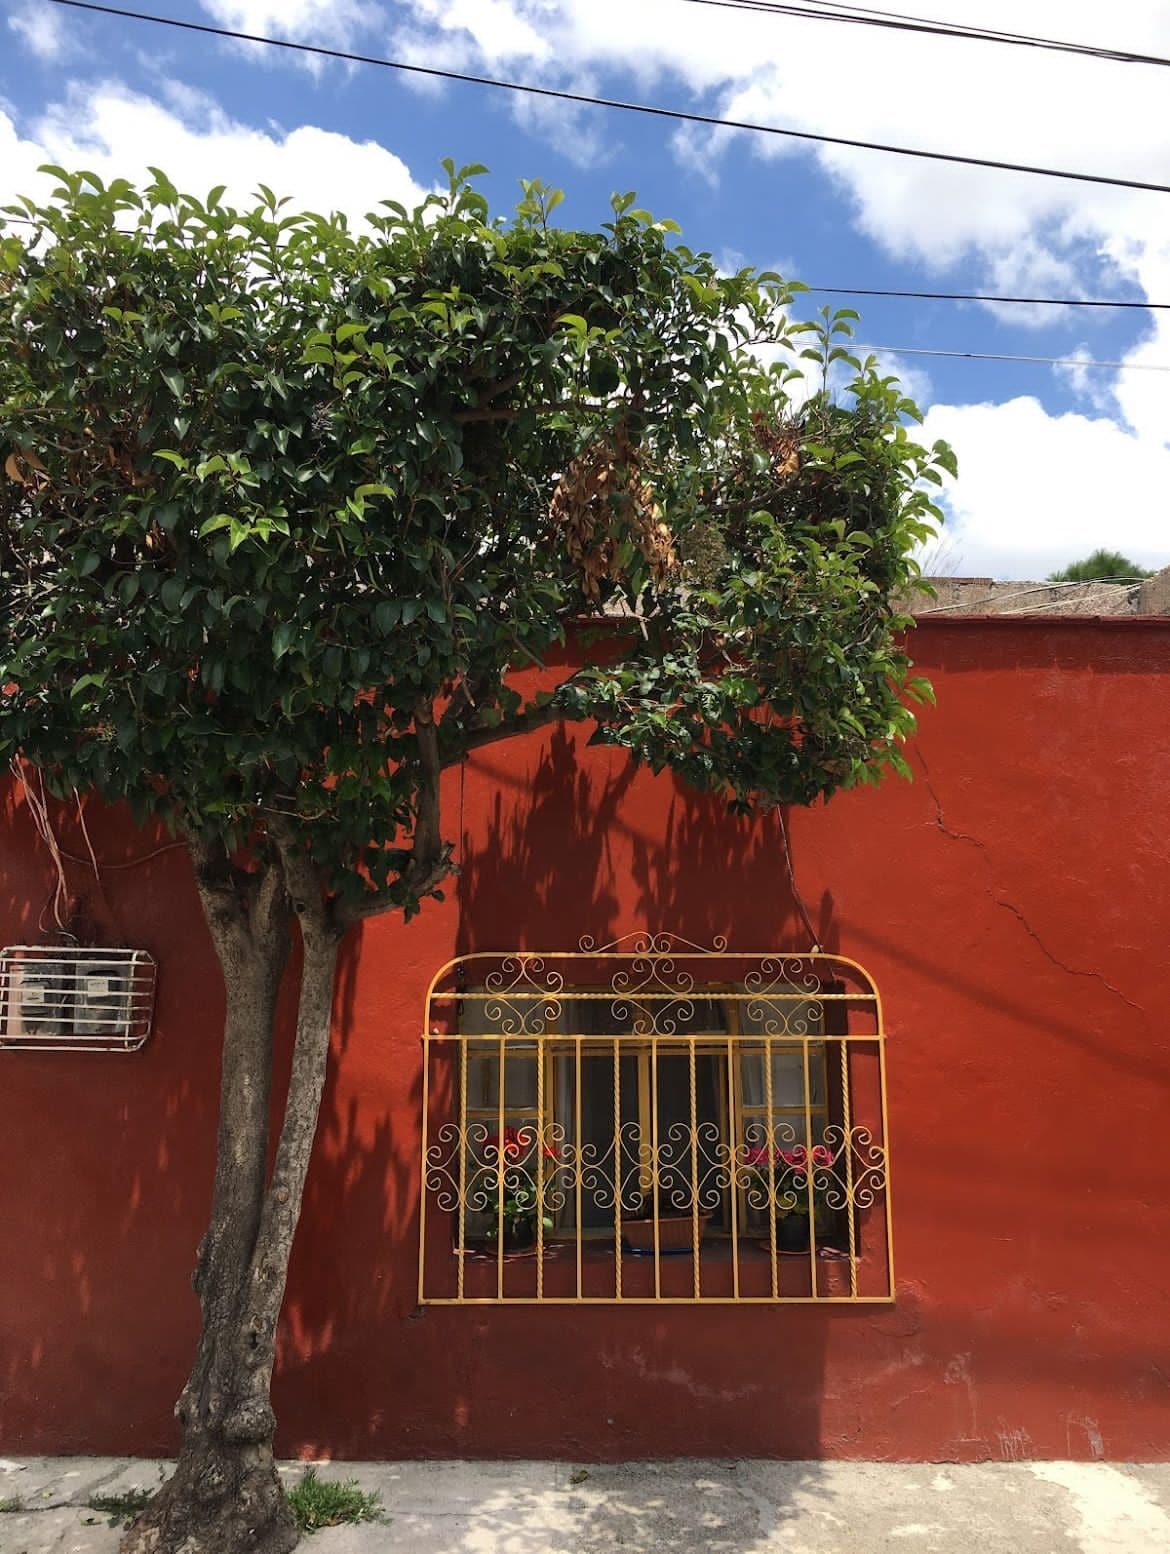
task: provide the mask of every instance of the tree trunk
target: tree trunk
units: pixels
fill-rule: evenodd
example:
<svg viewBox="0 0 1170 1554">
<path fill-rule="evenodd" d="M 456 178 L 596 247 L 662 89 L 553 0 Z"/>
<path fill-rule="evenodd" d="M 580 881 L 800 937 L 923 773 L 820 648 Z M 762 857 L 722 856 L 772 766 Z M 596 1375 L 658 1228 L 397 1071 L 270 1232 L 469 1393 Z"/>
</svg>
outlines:
<svg viewBox="0 0 1170 1554">
<path fill-rule="evenodd" d="M 200 1247 L 194 1283 L 202 1308 L 202 1332 L 192 1372 L 175 1408 L 183 1434 L 176 1471 L 125 1535 L 121 1554 L 288 1554 L 299 1536 L 276 1471 L 273 1447 L 275 1420 L 269 1397 L 278 1320 L 326 1074 L 339 932 L 314 893 L 306 899 L 290 886 L 304 945 L 296 1037 L 285 1114 L 271 1177 L 267 1182 L 272 1042 L 277 996 L 288 953 L 291 915 L 284 868 L 271 864 L 246 901 L 202 870 L 200 852 L 192 843 L 203 905 L 225 976 L 227 1000 L 215 1185 L 210 1226 Z"/>
</svg>

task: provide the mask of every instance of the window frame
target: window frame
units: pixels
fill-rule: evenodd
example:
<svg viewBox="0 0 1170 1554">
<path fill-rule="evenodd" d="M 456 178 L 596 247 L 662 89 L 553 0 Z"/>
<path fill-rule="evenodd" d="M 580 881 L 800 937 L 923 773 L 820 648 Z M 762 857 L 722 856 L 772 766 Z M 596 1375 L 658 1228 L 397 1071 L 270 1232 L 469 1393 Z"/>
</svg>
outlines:
<svg viewBox="0 0 1170 1554">
<path fill-rule="evenodd" d="M 817 1168 L 795 1178 L 808 1198 L 812 1292 L 806 1298 L 780 1289 L 775 1180 L 751 1186 L 743 1163 L 756 1129 L 776 1148 L 811 1147 L 838 1134 L 845 1141 L 829 1162 L 850 1171 L 857 1132 L 865 1141 L 864 1195 L 855 1197 L 857 1166 L 847 1181 L 847 1215 L 841 1212 L 838 1254 L 849 1262 L 846 1299 L 891 1300 L 894 1282 L 889 1198 L 883 1026 L 877 989 L 857 963 L 821 952 L 762 956 L 670 950 L 688 963 L 685 997 L 716 1003 L 724 1030 L 677 1030 L 652 1011 L 649 1025 L 636 1028 L 640 988 L 605 984 L 596 974 L 614 961 L 643 960 L 647 953 L 606 950 L 539 956 L 521 954 L 464 956 L 435 975 L 424 1034 L 423 1206 L 420 1215 L 420 1302 L 466 1301 L 464 1258 L 470 1253 L 456 1231 L 449 1242 L 458 1263 L 458 1289 L 451 1298 L 427 1293 L 426 1199 L 443 1173 L 440 1144 L 428 1144 L 427 1077 L 435 1052 L 456 1056 L 455 1100 L 436 1113 L 436 1139 L 446 1129 L 460 1136 L 454 1197 L 465 1220 L 470 1127 L 500 1134 L 510 1126 L 540 1134 L 533 1168 L 541 1211 L 535 1236 L 536 1290 L 524 1293 L 517 1278 L 505 1278 L 503 1242 L 498 1247 L 496 1291 L 480 1300 L 555 1299 L 541 1292 L 541 1268 L 548 1255 L 576 1248 L 576 1300 L 641 1300 L 622 1291 L 623 1225 L 642 1217 L 613 1204 L 613 1224 L 584 1225 L 582 1210 L 586 1147 L 581 1103 L 588 1059 L 637 1059 L 638 1183 L 655 1223 L 653 1300 L 667 1299 L 659 1274 L 658 1220 L 685 1219 L 687 1210 L 665 1214 L 653 1187 L 663 1163 L 655 1104 L 660 1058 L 691 1053 L 714 1058 L 712 1090 L 719 1100 L 719 1142 L 727 1159 L 721 1218 L 701 1252 L 699 1230 L 693 1248 L 695 1301 L 725 1298 L 703 1292 L 700 1263 L 712 1254 L 711 1243 L 731 1242 L 735 1299 L 821 1299 L 817 1254 L 826 1252 L 829 1237 L 813 1228 L 819 1188 Z M 876 1141 L 869 1127 L 854 1127 L 850 1106 L 855 1043 L 875 1056 L 880 1118 Z M 574 1031 L 573 1005 L 588 999 L 626 1005 L 626 1028 L 604 1033 Z M 582 1289 L 582 1247 L 606 1248 L 617 1265 L 613 1295 L 592 1295 Z M 885 1246 L 883 1289 L 861 1289 L 862 1218 L 880 1198 L 879 1221 L 865 1243 Z M 749 1245 L 762 1245 L 772 1268 L 771 1292 L 741 1296 L 739 1262 Z M 802 1055 L 800 1103 L 776 1098 L 775 1058 L 794 1051 Z M 508 1102 L 507 1073 L 517 1058 L 537 1066 L 520 1106 Z M 508 1010 L 482 1022 L 489 1030 L 467 1029 L 468 999 Z M 567 1179 L 573 1191 L 558 1201 L 548 1230 L 541 1229 L 546 1191 Z M 567 1141 L 571 1165 L 545 1163 L 543 1145 L 552 1138 Z M 852 1002 L 873 1012 L 872 1029 L 851 1034 L 848 1013 Z M 615 1118 L 612 1186 L 623 1181 L 620 1112 Z M 743 1016 L 753 1007 L 786 1007 L 779 1023 L 758 1012 L 749 1031 Z M 682 1003 L 682 982 L 643 999 Z M 509 967 L 530 990 L 520 994 L 490 965 Z M 693 1070 L 689 1154 L 695 1180 L 695 1096 Z M 763 1072 L 749 1085 L 744 1068 L 755 1055 Z M 572 1093 L 572 1128 L 563 1115 L 562 1088 Z M 467 1070 L 484 1058 L 483 1081 L 471 1082 Z M 577 1068 L 568 1086 L 557 1081 L 567 1062 Z M 444 1027 L 431 1018 L 445 1002 L 449 1015 Z M 809 1031 L 807 1015 L 819 1009 L 817 1029 Z M 492 1068 L 504 1077 L 503 1091 L 489 1078 Z M 834 1048 L 841 1061 L 838 1076 L 830 1072 Z M 651 964 L 668 958 L 661 949 L 649 952 Z M 772 968 L 772 982 L 760 985 L 764 968 Z M 696 1198 L 689 1210 L 697 1222 L 701 1212 Z M 776 967 L 797 979 L 777 981 Z M 498 977 L 490 989 L 480 974 Z"/>
</svg>

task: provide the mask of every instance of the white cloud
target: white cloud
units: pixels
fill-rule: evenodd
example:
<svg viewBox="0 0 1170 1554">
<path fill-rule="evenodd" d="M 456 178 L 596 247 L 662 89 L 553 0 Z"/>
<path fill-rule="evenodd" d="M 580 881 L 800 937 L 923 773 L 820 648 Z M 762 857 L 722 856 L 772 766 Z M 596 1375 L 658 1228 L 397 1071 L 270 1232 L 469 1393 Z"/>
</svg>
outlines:
<svg viewBox="0 0 1170 1554">
<path fill-rule="evenodd" d="M 16 7 L 8 19 L 8 26 L 20 39 L 22 44 L 41 60 L 50 61 L 59 58 L 67 49 L 67 36 L 63 23 L 63 13 L 45 0 L 24 0 L 23 4 Z"/>
<path fill-rule="evenodd" d="M 19 134 L 15 121 L 0 109 L 0 203 L 20 193 L 44 197 L 50 182 L 35 170 L 44 161 L 95 171 L 104 178 L 123 176 L 142 182 L 148 163 L 160 167 L 182 189 L 201 195 L 217 184 L 225 183 L 231 200 L 245 202 L 261 181 L 302 207 L 322 211 L 342 210 L 355 219 L 375 208 L 380 199 L 395 199 L 413 207 L 425 193 L 400 158 L 372 140 L 362 142 L 306 124 L 286 132 L 249 127 L 227 116 L 211 98 L 179 84 L 163 82 L 159 89 L 165 101 L 133 92 L 119 83 L 72 87 Z"/>
<path fill-rule="evenodd" d="M 1035 579 L 1104 545 L 1150 567 L 1170 565 L 1170 446 L 1135 435 L 1108 418 L 1072 413 L 1051 415 L 1030 395 L 998 404 L 934 405 L 926 415 L 922 436 L 929 443 L 940 437 L 954 446 L 961 473 L 946 499 L 952 518 L 946 528 L 965 574 Z"/>
<path fill-rule="evenodd" d="M 1159 183 L 1170 182 L 1170 120 L 1165 69 L 751 11 L 726 11 L 664 0 L 400 0 L 415 47 L 459 48 L 465 68 L 508 69 L 523 79 L 562 84 L 576 72 L 594 72 L 614 94 L 818 134 Z M 1170 196 L 687 124 L 671 135 L 672 152 L 687 172 L 714 181 L 729 156 L 814 158 L 853 206 L 856 225 L 889 254 L 941 274 L 961 263 L 978 271 L 981 290 L 1079 297 L 1123 293 L 1170 301 Z M 928 420 L 935 436 L 951 434 L 961 459 L 954 500 L 969 566 L 982 570 L 1050 570 L 1084 545 L 1123 542 L 1149 562 L 1170 557 L 1170 520 L 1162 493 L 1170 487 L 1170 373 L 1080 371 L 1088 415 L 1050 415 L 1032 398 L 999 405 L 935 405 Z M 1105 11 L 1093 0 L 1067 0 L 1030 24 L 1031 31 L 1161 56 L 1170 55 L 1170 7 L 1162 0 L 1134 0 Z M 970 0 L 932 0 L 932 17 L 1022 31 L 1018 0 L 983 0 L 974 19 Z M 1128 361 L 1170 364 L 1170 316 L 1158 314 Z M 1001 322 L 1038 329 L 1068 322 L 1068 310 L 988 307 Z M 913 397 L 930 393 L 913 364 L 903 375 Z M 971 349 L 980 350 L 980 310 L 969 312 Z"/>
<path fill-rule="evenodd" d="M 259 35 L 281 36 L 345 48 L 363 31 L 377 25 L 383 14 L 380 8 L 366 0 L 201 0 L 202 9 L 220 26 Z"/>
<path fill-rule="evenodd" d="M 696 95 L 717 115 L 830 135 L 1163 182 L 1170 159 L 1170 115 L 1165 112 L 1166 77 L 1162 69 L 747 11 L 726 12 L 669 0 L 401 0 L 416 51 L 427 36 L 440 48 L 459 44 L 464 62 L 512 69 L 544 82 L 587 70 L 630 73 L 643 92 L 655 88 L 655 101 L 693 107 Z M 839 148 L 803 146 L 789 139 L 688 127 L 678 133 L 676 150 L 710 175 L 733 145 L 761 157 L 815 155 L 853 200 L 861 226 L 891 252 L 945 268 L 971 252 L 983 257 L 988 277 L 1016 287 L 1066 285 L 1095 278 L 1094 251 L 1109 234 L 1135 233 L 1142 244 L 1170 242 L 1170 210 L 1166 197 Z M 1108 13 L 1089 0 L 1068 0 L 1045 27 L 1063 37 L 1095 39 L 1156 54 L 1170 54 L 1170 9 L 1160 0 L 1135 0 Z M 984 0 L 978 20 L 987 27 L 1019 28 L 1017 0 Z M 935 0 L 934 14 L 969 21 L 971 0 Z"/>
<path fill-rule="evenodd" d="M 560 26 L 559 6 L 540 3 L 527 7 L 514 5 L 508 0 L 407 0 L 422 29 L 434 29 L 438 35 L 459 45 L 464 43 L 486 61 L 493 62 L 503 60 L 544 62 L 550 59 L 553 47 L 547 34 Z"/>
<path fill-rule="evenodd" d="M 381 8 L 367 0 L 201 0 L 202 8 L 218 26 L 260 37 L 270 37 L 342 50 L 352 49 L 362 35 L 376 27 L 384 18 Z M 323 56 L 271 48 L 260 44 L 240 43 L 235 46 L 250 53 L 259 61 L 268 64 L 293 62 L 317 75 L 328 62 Z"/>
</svg>

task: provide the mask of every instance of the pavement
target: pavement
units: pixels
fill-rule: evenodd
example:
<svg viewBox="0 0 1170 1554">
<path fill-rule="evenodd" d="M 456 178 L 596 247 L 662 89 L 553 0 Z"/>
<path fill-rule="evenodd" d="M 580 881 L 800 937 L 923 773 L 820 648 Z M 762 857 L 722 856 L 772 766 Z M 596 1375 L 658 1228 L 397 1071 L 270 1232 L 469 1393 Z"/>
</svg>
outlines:
<svg viewBox="0 0 1170 1554">
<path fill-rule="evenodd" d="M 1170 1464 L 1001 1463 L 956 1466 L 825 1462 L 693 1461 L 608 1465 L 531 1462 L 331 1463 L 319 1467 L 322 1478 L 350 1479 L 382 1496 L 386 1518 L 382 1522 L 323 1530 L 303 1542 L 304 1554 L 880 1554 L 1166 1554 L 1170 1549 Z M 120 1528 L 88 1504 L 96 1497 L 152 1488 L 164 1478 L 168 1464 L 140 1459 L 0 1459 L 0 1554 L 115 1554 Z M 291 1483 L 304 1471 L 305 1463 L 282 1465 Z"/>
</svg>

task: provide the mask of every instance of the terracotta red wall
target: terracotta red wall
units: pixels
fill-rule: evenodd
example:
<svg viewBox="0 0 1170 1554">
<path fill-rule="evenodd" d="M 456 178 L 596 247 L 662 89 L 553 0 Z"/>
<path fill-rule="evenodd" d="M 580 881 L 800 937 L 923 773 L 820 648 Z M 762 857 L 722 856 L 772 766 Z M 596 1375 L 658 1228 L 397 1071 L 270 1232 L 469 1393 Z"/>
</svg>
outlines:
<svg viewBox="0 0 1170 1554">
<path fill-rule="evenodd" d="M 999 620 L 923 624 L 913 650 L 939 692 L 912 754 L 919 780 L 847 796 L 790 820 L 797 875 L 824 944 L 863 962 L 886 1003 L 898 1299 L 894 1308 L 415 1309 L 420 1016 L 429 975 L 455 952 L 480 948 L 572 948 L 584 932 L 605 938 L 642 926 L 754 950 L 804 944 L 785 887 L 774 823 L 736 823 L 666 779 L 636 774 L 570 729 L 489 750 L 449 786 L 448 833 L 462 832 L 460 888 L 411 924 L 370 923 L 350 949 L 339 1001 L 336 1053 L 290 1285 L 277 1394 L 283 1450 L 355 1457 L 721 1455 L 954 1459 L 1017 1457 L 1170 1458 L 1170 1210 L 1168 985 L 1170 810 L 1170 621 L 1042 622 Z M 162 1452 L 173 1447 L 171 1409 L 194 1341 L 196 1309 L 187 1278 L 208 1205 L 221 993 L 182 851 L 169 851 L 138 867 L 104 869 L 104 899 L 75 867 L 73 885 L 161 964 L 156 1036 L 137 1057 L 0 1056 L 0 1452 Z M 52 878 L 20 802 L 7 794 L 0 837 L 0 940 L 32 937 Z M 90 816 L 100 857 L 123 863 L 150 849 L 120 818 Z M 79 852 L 81 837 L 64 821 L 63 844 Z"/>
</svg>

